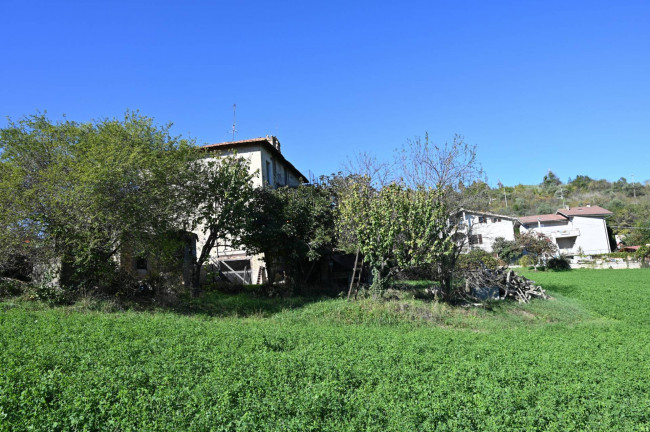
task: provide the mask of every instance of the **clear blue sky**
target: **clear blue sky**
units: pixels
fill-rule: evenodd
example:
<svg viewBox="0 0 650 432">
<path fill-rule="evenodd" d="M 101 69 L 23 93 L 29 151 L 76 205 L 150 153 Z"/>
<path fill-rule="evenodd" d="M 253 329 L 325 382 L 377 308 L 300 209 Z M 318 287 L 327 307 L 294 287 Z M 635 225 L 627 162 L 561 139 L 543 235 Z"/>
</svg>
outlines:
<svg viewBox="0 0 650 432">
<path fill-rule="evenodd" d="M 233 103 L 237 103 L 238 140 L 270 134 L 280 137 L 284 153 L 301 171 L 327 174 L 337 170 L 348 155 L 361 150 L 388 156 L 408 139 L 428 132 L 435 142 L 444 142 L 457 133 L 476 146 L 490 184 L 539 183 L 549 168 L 564 181 L 578 174 L 613 180 L 634 175 L 639 182 L 650 178 L 650 2 L 641 1 L 440 1 L 342 2 L 166 1 L 42 2 L 5 0 L 0 3 L 2 52 L 0 70 L 0 126 L 6 126 L 6 117 L 16 119 L 43 109 L 56 120 L 63 114 L 74 120 L 121 116 L 127 108 L 137 109 L 161 123 L 174 122 L 173 132 L 207 143 L 229 140 Z"/>
</svg>

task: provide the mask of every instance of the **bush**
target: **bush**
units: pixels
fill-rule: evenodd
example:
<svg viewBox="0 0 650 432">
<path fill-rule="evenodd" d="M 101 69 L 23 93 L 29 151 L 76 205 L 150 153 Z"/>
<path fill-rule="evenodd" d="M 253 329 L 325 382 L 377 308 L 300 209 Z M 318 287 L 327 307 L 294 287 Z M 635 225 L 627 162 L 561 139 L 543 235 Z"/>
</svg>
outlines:
<svg viewBox="0 0 650 432">
<path fill-rule="evenodd" d="M 497 237 L 494 242 L 492 248 L 493 252 L 497 254 L 499 258 L 507 263 L 514 262 L 519 259 L 522 255 L 521 249 L 516 241 L 510 241 L 506 240 L 502 237 Z"/>
<path fill-rule="evenodd" d="M 527 255 L 525 255 L 521 257 L 519 261 L 519 265 L 523 267 L 529 267 L 533 265 L 533 261 L 531 257 Z"/>
<path fill-rule="evenodd" d="M 490 269 L 496 269 L 499 265 L 497 259 L 495 258 L 489 253 L 485 251 L 477 249 L 469 252 L 469 253 L 460 255 L 457 262 L 457 269 L 462 270 L 472 270 L 479 269 L 484 266 Z"/>
<path fill-rule="evenodd" d="M 14 279 L 0 277 L 0 297 L 9 296 L 14 296 L 22 294 L 25 288 L 29 285 L 21 281 Z"/>
<path fill-rule="evenodd" d="M 563 256 L 559 256 L 561 257 L 556 257 L 552 258 L 547 262 L 546 266 L 548 270 L 557 271 L 564 271 L 571 270 L 570 264 L 567 258 Z"/>
</svg>

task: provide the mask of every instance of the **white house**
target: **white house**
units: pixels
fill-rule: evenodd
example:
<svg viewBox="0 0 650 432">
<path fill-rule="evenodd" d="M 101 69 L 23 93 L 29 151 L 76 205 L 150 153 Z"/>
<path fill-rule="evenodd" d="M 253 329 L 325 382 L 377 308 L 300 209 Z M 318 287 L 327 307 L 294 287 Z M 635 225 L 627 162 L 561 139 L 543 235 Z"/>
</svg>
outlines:
<svg viewBox="0 0 650 432">
<path fill-rule="evenodd" d="M 492 246 L 496 238 L 500 237 L 511 241 L 515 239 L 515 233 L 514 228 L 516 221 L 515 217 L 471 210 L 462 209 L 457 213 L 459 228 L 459 233 L 465 236 L 463 250 L 467 252 L 471 250 L 480 249 L 488 252 L 492 252 Z"/>
<path fill-rule="evenodd" d="M 207 145 L 202 148 L 209 153 L 209 157 L 219 158 L 234 154 L 249 159 L 251 173 L 255 173 L 253 183 L 255 187 L 270 186 L 274 188 L 285 186 L 296 186 L 306 182 L 306 177 L 282 155 L 279 141 L 274 135 L 265 137 Z M 228 276 L 230 280 L 246 283 L 260 283 L 266 279 L 265 265 L 263 259 L 263 255 L 249 256 L 245 250 L 237 250 L 229 248 L 219 247 L 213 249 L 208 262 L 217 268 Z M 207 236 L 199 230 L 197 234 L 196 246 L 198 251 L 204 245 Z"/>
<path fill-rule="evenodd" d="M 532 231 L 542 233 L 553 240 L 561 253 L 570 255 L 582 253 L 591 254 L 610 253 L 611 249 L 605 219 L 614 213 L 601 207 L 588 205 L 583 207 L 560 209 L 554 214 L 535 215 L 518 218 L 521 232 Z"/>
</svg>

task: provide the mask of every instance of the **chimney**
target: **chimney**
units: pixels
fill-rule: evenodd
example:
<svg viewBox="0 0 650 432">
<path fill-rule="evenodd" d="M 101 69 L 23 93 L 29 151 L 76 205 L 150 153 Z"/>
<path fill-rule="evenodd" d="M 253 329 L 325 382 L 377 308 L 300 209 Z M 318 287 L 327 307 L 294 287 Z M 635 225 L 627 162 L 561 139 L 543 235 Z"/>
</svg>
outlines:
<svg viewBox="0 0 650 432">
<path fill-rule="evenodd" d="M 275 147 L 278 151 L 279 152 L 281 152 L 281 149 L 279 140 L 275 136 L 271 136 L 270 138 L 267 136 L 267 139 L 270 139 L 270 141 L 274 148 Z"/>
</svg>

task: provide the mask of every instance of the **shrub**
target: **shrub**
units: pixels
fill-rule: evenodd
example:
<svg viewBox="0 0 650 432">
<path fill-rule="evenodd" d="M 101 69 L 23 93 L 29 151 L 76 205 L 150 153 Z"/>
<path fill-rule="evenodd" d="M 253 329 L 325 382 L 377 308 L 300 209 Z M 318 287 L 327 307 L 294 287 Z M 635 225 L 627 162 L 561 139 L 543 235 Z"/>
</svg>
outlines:
<svg viewBox="0 0 650 432">
<path fill-rule="evenodd" d="M 521 249 L 516 241 L 510 241 L 506 240 L 502 237 L 497 237 L 494 242 L 492 248 L 493 252 L 497 254 L 499 258 L 507 263 L 514 262 L 522 256 L 522 252 Z"/>
<path fill-rule="evenodd" d="M 519 261 L 519 265 L 523 267 L 529 267 L 533 265 L 533 261 L 531 257 L 527 255 L 525 255 L 521 257 Z"/>
<path fill-rule="evenodd" d="M 556 257 L 552 258 L 547 262 L 546 266 L 548 270 L 557 271 L 564 271 L 571 270 L 570 264 L 567 258 L 563 256 L 559 256 L 561 257 Z"/>
<path fill-rule="evenodd" d="M 9 296 L 14 296 L 22 294 L 27 285 L 26 283 L 13 279 L 0 277 L 0 297 Z"/>
<path fill-rule="evenodd" d="M 490 269 L 496 269 L 499 265 L 497 259 L 492 256 L 491 254 L 485 251 L 477 249 L 478 250 L 473 250 L 466 254 L 460 255 L 457 262 L 457 269 L 462 270 L 470 270 L 479 269 L 484 266 Z"/>
</svg>

